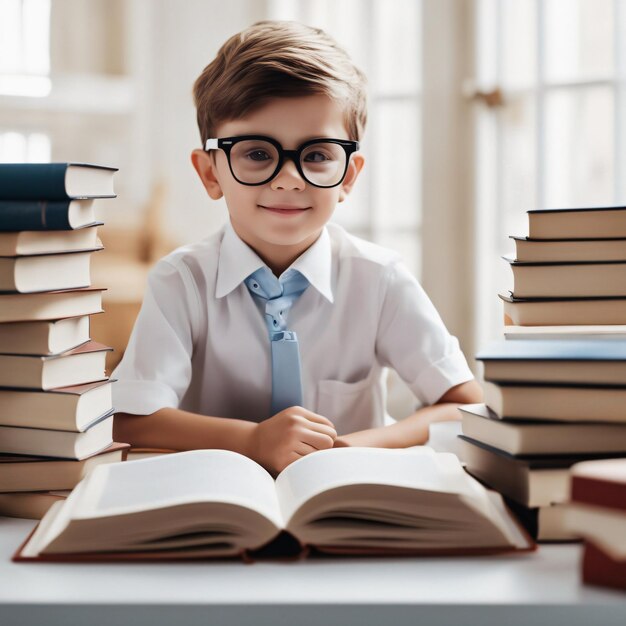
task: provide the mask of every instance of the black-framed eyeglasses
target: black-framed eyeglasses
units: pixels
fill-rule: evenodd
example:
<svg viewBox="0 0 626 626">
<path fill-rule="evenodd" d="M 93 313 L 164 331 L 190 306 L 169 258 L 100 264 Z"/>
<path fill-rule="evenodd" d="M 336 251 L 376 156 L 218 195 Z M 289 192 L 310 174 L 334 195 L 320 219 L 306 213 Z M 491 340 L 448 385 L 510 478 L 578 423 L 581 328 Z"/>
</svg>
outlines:
<svg viewBox="0 0 626 626">
<path fill-rule="evenodd" d="M 293 160 L 300 175 L 306 182 L 316 187 L 328 188 L 337 186 L 344 180 L 351 155 L 359 149 L 359 143 L 355 141 L 329 138 L 312 139 L 303 143 L 295 150 L 285 150 L 278 141 L 270 137 L 259 135 L 244 135 L 240 136 L 207 139 L 204 147 L 205 151 L 221 149 L 225 152 L 232 175 L 240 184 L 253 186 L 265 184 L 272 180 L 281 169 L 286 158 Z"/>
</svg>

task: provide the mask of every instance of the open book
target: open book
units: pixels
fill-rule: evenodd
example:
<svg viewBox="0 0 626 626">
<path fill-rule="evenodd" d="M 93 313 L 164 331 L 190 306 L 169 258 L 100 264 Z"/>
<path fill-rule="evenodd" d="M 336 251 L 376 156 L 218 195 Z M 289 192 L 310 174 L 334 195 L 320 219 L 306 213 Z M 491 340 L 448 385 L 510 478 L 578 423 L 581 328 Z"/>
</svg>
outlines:
<svg viewBox="0 0 626 626">
<path fill-rule="evenodd" d="M 498 494 L 488 491 L 463 470 L 455 454 L 440 453 L 427 447 L 403 449 L 341 448 L 319 451 L 302 457 L 285 468 L 274 480 L 266 470 L 246 456 L 226 450 L 197 450 L 96 467 L 64 501 L 54 505 L 12 559 L 16 561 L 41 560 L 57 561 L 239 557 L 249 561 L 266 557 L 303 557 L 313 548 L 321 552 L 345 554 L 383 554 L 387 555 L 477 553 L 534 549 L 534 544 L 509 514 Z"/>
</svg>

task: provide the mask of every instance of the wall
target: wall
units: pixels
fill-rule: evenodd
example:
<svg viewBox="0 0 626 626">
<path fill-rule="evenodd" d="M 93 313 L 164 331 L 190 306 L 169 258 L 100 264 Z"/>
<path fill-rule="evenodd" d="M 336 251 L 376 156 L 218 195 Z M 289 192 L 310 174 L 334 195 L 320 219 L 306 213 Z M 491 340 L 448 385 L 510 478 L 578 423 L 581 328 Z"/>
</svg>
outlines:
<svg viewBox="0 0 626 626">
<path fill-rule="evenodd" d="M 226 217 L 226 209 L 223 200 L 216 202 L 209 199 L 190 161 L 191 150 L 200 147 L 192 96 L 193 83 L 202 70 L 214 57 L 218 49 L 229 36 L 264 17 L 265 3 L 251 0 L 239 0 L 226 3 L 201 0 L 187 0 L 183 2 L 168 0 L 155 0 L 152 4 L 152 27 L 150 31 L 150 48 L 153 59 L 154 75 L 149 86 L 151 95 L 146 104 L 151 119 L 154 176 L 166 181 L 168 188 L 165 209 L 166 226 L 173 237 L 183 242 L 196 240 L 216 230 Z M 198 24 L 202 24 L 203 37 L 197 37 Z M 186 32 L 195 33 L 191 38 L 180 35 Z"/>
</svg>

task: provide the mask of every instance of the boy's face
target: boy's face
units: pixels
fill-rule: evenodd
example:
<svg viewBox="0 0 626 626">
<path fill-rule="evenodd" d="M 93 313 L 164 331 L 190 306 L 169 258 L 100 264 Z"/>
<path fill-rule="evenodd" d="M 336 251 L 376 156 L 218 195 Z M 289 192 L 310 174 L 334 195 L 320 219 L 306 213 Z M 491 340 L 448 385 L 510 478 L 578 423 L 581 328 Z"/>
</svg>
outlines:
<svg viewBox="0 0 626 626">
<path fill-rule="evenodd" d="M 215 150 L 210 154 L 202 150 L 193 150 L 192 161 L 211 198 L 225 197 L 232 225 L 237 234 L 267 262 L 280 265 L 294 259 L 311 245 L 319 236 L 324 226 L 332 216 L 337 203 L 343 201 L 352 188 L 364 163 L 364 157 L 358 153 L 352 155 L 345 178 L 340 185 L 330 188 L 320 188 L 309 184 L 300 175 L 293 161 L 286 158 L 281 169 L 270 182 L 256 186 L 247 186 L 236 181 L 229 168 L 226 155 L 223 150 Z M 340 105 L 322 94 L 295 98 L 279 98 L 271 101 L 247 117 L 225 122 L 217 127 L 216 138 L 251 134 L 268 136 L 277 140 L 285 150 L 295 149 L 308 139 L 317 138 L 349 139 L 343 120 L 343 112 Z M 278 212 L 271 207 L 293 209 Z"/>
</svg>

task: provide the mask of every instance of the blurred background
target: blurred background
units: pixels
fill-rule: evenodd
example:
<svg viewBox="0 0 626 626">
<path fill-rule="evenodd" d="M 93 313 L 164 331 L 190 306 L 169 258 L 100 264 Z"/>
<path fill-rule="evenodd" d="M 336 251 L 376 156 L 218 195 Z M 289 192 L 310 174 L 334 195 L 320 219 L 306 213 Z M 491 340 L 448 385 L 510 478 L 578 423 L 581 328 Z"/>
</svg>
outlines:
<svg viewBox="0 0 626 626">
<path fill-rule="evenodd" d="M 626 3 L 621 0 L 228 0 L 0 0 L 0 161 L 82 161 L 119 166 L 116 182 L 117 200 L 103 202 L 99 216 L 106 224 L 99 232 L 107 250 L 94 256 L 94 283 L 108 287 L 105 297 L 106 314 L 92 318 L 93 338 L 116 347 L 109 366 L 120 358 L 141 303 L 147 269 L 170 249 L 212 234 L 227 218 L 225 206 L 208 198 L 190 163 L 190 151 L 200 145 L 191 93 L 193 82 L 229 36 L 260 19 L 293 19 L 324 28 L 344 46 L 369 77 L 369 121 L 362 147 L 367 163 L 351 198 L 339 206 L 334 219 L 360 236 L 398 250 L 428 292 L 451 332 L 457 336 L 472 366 L 475 349 L 502 333 L 502 310 L 497 294 L 511 288 L 510 268 L 499 256 L 513 250 L 508 236 L 527 234 L 526 209 L 623 203 L 626 192 Z M 390 414 L 402 414 L 403 386 L 392 377 L 389 388 L 398 405 Z"/>
</svg>

